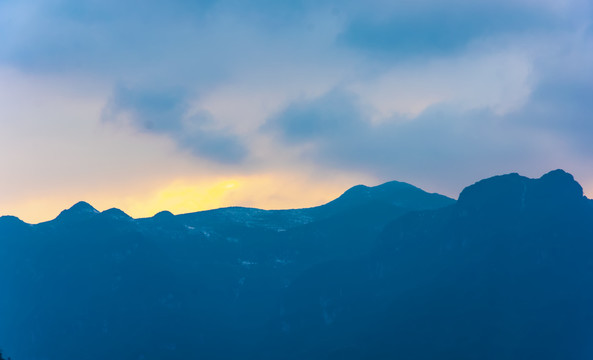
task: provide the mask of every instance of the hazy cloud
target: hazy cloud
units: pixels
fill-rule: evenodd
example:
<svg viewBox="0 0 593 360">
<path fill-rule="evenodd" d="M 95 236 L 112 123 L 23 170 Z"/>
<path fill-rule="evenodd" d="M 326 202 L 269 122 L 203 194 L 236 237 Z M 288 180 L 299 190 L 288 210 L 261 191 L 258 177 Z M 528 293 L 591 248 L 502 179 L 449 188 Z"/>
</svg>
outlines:
<svg viewBox="0 0 593 360">
<path fill-rule="evenodd" d="M 400 2 L 386 14 L 364 14 L 353 18 L 338 38 L 338 42 L 351 47 L 369 52 L 370 57 L 386 57 L 392 60 L 399 60 L 410 57 L 422 57 L 446 54 L 462 50 L 473 41 L 491 37 L 544 29 L 549 30 L 557 26 L 558 20 L 545 7 L 521 2 L 498 1 L 462 2 L 458 1 L 438 2 L 418 1 L 420 2 Z"/>
<path fill-rule="evenodd" d="M 364 116 L 356 101 L 356 97 L 352 94 L 337 90 L 333 90 L 319 98 L 306 101 L 300 101 L 292 104 L 268 121 L 262 128 L 279 132 L 283 139 L 290 143 L 300 143 L 319 142 L 324 143 L 330 140 L 337 139 L 347 142 L 355 133 L 361 135 L 369 129 L 364 120 Z"/>
<path fill-rule="evenodd" d="M 359 98 L 352 94 L 337 89 L 319 98 L 290 105 L 282 112 L 270 118 L 264 129 L 275 134 L 277 141 L 293 146 L 305 146 L 301 156 L 306 160 L 319 163 L 328 168 L 355 169 L 362 172 L 373 174 L 378 178 L 418 179 L 441 191 L 455 194 L 461 179 L 463 184 L 495 174 L 520 170 L 537 174 L 549 168 L 572 165 L 571 155 L 586 152 L 591 154 L 589 135 L 593 125 L 588 115 L 591 105 L 571 98 L 570 110 L 562 103 L 552 103 L 545 97 L 535 96 L 518 111 L 505 114 L 498 114 L 487 108 L 468 110 L 444 103 L 430 107 L 414 117 L 400 115 L 379 123 L 373 123 Z M 560 118 L 564 108 L 571 119 L 567 122 Z M 556 111 L 550 112 L 548 107 Z"/>
<path fill-rule="evenodd" d="M 194 155 L 194 160 L 202 166 L 201 158 L 228 168 L 254 172 L 284 166 L 299 169 L 330 168 L 338 172 L 367 173 L 384 180 L 395 179 L 428 184 L 454 195 L 453 189 L 481 176 L 504 171 L 542 171 L 570 164 L 593 180 L 593 172 L 588 165 L 593 148 L 588 137 L 592 133 L 593 59 L 592 5 L 586 0 L 485 0 L 481 2 L 428 0 L 409 1 L 367 0 L 302 0 L 283 2 L 269 0 L 139 1 L 7 0 L 0 2 L 0 67 L 13 69 L 32 78 L 70 87 L 73 94 L 80 89 L 99 88 L 90 102 L 103 105 L 101 124 L 130 125 L 146 134 L 157 134 L 174 141 L 177 149 Z M 28 116 L 35 121 L 53 121 L 40 112 Z M 91 124 L 97 117 L 71 117 Z"/>
<path fill-rule="evenodd" d="M 173 139 L 184 149 L 188 149 L 197 156 L 204 157 L 210 160 L 226 164 L 236 164 L 242 162 L 248 155 L 248 151 L 239 138 L 225 129 L 216 128 L 214 121 L 209 113 L 203 111 L 196 114 L 189 114 L 189 96 L 183 89 L 157 89 L 153 90 L 141 89 L 133 89 L 120 85 L 115 90 L 112 98 L 104 109 L 102 117 L 104 121 L 119 122 L 126 122 L 143 131 L 165 134 Z"/>
</svg>

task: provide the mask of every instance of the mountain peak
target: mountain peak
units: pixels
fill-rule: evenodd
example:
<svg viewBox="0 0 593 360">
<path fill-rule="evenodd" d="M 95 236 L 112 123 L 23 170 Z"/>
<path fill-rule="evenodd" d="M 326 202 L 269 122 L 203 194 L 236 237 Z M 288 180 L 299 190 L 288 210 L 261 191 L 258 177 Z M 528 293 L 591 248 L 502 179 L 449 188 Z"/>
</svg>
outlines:
<svg viewBox="0 0 593 360">
<path fill-rule="evenodd" d="M 28 224 L 16 217 L 7 215 L 8 216 L 0 216 L 0 238 L 5 238 L 11 236 L 16 236 L 17 238 L 21 238 L 24 231 L 31 229 L 31 225 Z"/>
<path fill-rule="evenodd" d="M 82 212 L 82 213 L 86 212 L 91 213 L 100 213 L 95 208 L 88 203 L 84 201 L 79 201 L 70 208 L 69 211 Z"/>
<path fill-rule="evenodd" d="M 540 178 L 553 177 L 563 177 L 571 179 L 569 180 L 574 180 L 574 178 L 571 174 L 567 172 L 562 169 L 558 169 L 550 171 L 549 172 L 545 174 Z"/>
<path fill-rule="evenodd" d="M 168 210 L 164 210 L 157 213 L 153 216 L 153 218 L 158 219 L 170 219 L 175 217 L 175 215 L 169 211 Z"/>
<path fill-rule="evenodd" d="M 99 213 L 100 212 L 88 203 L 84 201 L 80 201 L 68 209 L 61 212 L 55 220 L 83 220 L 88 218 Z"/>
<path fill-rule="evenodd" d="M 365 185 L 357 185 L 352 187 L 342 194 L 338 199 L 361 198 L 368 198 L 380 196 L 387 195 L 391 193 L 400 193 L 417 190 L 415 191 L 423 191 L 410 184 L 404 182 L 394 181 L 391 181 L 375 186 L 370 187 Z"/>
<path fill-rule="evenodd" d="M 379 185 L 370 187 L 363 185 L 357 185 L 349 189 L 334 201 L 358 201 L 379 198 L 391 197 L 389 196 L 406 194 L 411 191 L 414 192 L 423 192 L 422 190 L 414 186 L 404 182 L 394 181 L 390 181 Z"/>
<path fill-rule="evenodd" d="M 130 220 L 134 219 L 123 211 L 117 208 L 111 208 L 107 210 L 106 210 L 101 213 L 104 216 L 106 216 L 112 219 L 121 220 Z"/>
<path fill-rule="evenodd" d="M 544 186 L 551 188 L 555 188 L 558 190 L 563 190 L 562 195 L 566 196 L 570 196 L 579 198 L 583 198 L 583 189 L 570 173 L 568 173 L 561 169 L 557 169 L 549 172 L 542 176 L 539 180 Z"/>
<path fill-rule="evenodd" d="M 379 202 L 388 204 L 398 207 L 412 210 L 417 209 L 427 209 L 438 208 L 453 204 L 454 200 L 442 195 L 428 193 L 423 190 L 405 182 L 394 181 L 390 181 L 379 185 L 371 187 L 363 185 L 358 185 L 349 189 L 336 199 L 322 206 L 324 209 L 332 208 L 335 212 L 358 206 L 372 202 Z"/>
<path fill-rule="evenodd" d="M 0 225 L 11 226 L 24 226 L 28 225 L 27 223 L 15 216 L 9 215 L 3 215 L 5 216 L 0 216 Z"/>
<path fill-rule="evenodd" d="M 584 199 L 582 186 L 576 182 L 571 174 L 559 169 L 549 172 L 537 179 L 532 179 L 513 173 L 487 178 L 465 188 L 459 196 L 458 204 L 462 207 L 495 211 L 521 210 L 526 207 L 539 208 L 556 208 L 575 205 Z"/>
</svg>

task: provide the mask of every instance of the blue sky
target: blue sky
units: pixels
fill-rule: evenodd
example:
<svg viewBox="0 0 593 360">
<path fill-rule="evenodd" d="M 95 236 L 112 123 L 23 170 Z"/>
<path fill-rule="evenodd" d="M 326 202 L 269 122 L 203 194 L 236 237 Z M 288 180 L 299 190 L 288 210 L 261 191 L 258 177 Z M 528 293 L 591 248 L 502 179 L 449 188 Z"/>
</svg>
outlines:
<svg viewBox="0 0 593 360">
<path fill-rule="evenodd" d="M 574 0 L 394 1 L 378 0 L 356 1 L 117 1 L 5 0 L 0 3 L 0 137 L 4 173 L 0 183 L 0 210 L 34 222 L 51 218 L 77 200 L 87 200 L 100 209 L 117 206 L 136 216 L 148 216 L 164 207 L 177 213 L 233 204 L 271 208 L 307 206 L 327 201 L 353 184 L 399 180 L 454 197 L 465 186 L 487 176 L 516 171 L 533 178 L 558 167 L 573 173 L 589 195 L 593 195 L 593 120 L 593 7 L 589 1 Z"/>
</svg>

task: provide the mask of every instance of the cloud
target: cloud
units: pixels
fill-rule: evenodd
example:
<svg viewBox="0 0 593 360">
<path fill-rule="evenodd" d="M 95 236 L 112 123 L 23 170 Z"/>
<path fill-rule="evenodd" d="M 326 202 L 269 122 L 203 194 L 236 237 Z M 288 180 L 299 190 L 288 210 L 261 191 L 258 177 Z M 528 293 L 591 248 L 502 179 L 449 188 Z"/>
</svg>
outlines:
<svg viewBox="0 0 593 360">
<path fill-rule="evenodd" d="M 140 130 L 167 135 L 184 149 L 188 149 L 197 156 L 203 157 L 213 161 L 225 164 L 237 164 L 243 161 L 248 155 L 249 151 L 237 136 L 233 135 L 228 129 L 221 129 L 216 127 L 210 114 L 204 111 L 194 114 L 189 114 L 189 95 L 182 89 L 133 89 L 120 85 L 115 88 L 113 96 L 103 111 L 102 117 L 104 121 L 113 122 L 126 122 Z"/>
<path fill-rule="evenodd" d="M 446 102 L 467 110 L 487 107 L 500 114 L 515 110 L 525 103 L 536 80 L 530 54 L 520 49 L 498 47 L 494 49 L 475 49 L 456 56 L 442 57 L 425 61 L 416 61 L 398 65 L 374 77 L 370 77 L 349 85 L 348 89 L 359 95 L 363 101 L 374 108 L 373 118 L 376 122 L 398 114 L 415 116 L 432 105 Z"/>
<path fill-rule="evenodd" d="M 535 177 L 552 168 L 567 167 L 580 179 L 593 179 L 590 161 L 593 150 L 589 139 L 593 72 L 592 6 L 588 0 L 485 0 L 478 3 L 460 0 L 391 1 L 387 0 L 301 0 L 286 2 L 267 0 L 142 1 L 0 0 L 0 69 L 11 69 L 20 75 L 13 81 L 0 83 L 6 105 L 0 108 L 0 119 L 12 131 L 3 133 L 11 144 L 36 144 L 20 150 L 28 166 L 15 166 L 10 184 L 28 184 L 30 189 L 48 187 L 48 175 L 28 172 L 39 168 L 53 171 L 51 186 L 69 183 L 117 184 L 128 176 L 133 186 L 143 178 L 164 178 L 168 164 L 184 159 L 175 169 L 178 179 L 186 170 L 210 180 L 215 175 L 314 173 L 301 188 L 314 188 L 319 181 L 338 173 L 354 182 L 399 179 L 455 196 L 462 186 L 493 173 L 518 171 Z M 13 89 L 28 82 L 48 84 L 32 92 Z M 59 92 L 61 101 L 49 101 Z M 72 161 L 51 162 L 70 157 Z M 46 149 L 40 156 L 33 150 Z M 100 131 L 100 141 L 92 139 Z M 86 94 L 80 102 L 77 94 Z"/>
<path fill-rule="evenodd" d="M 400 60 L 410 57 L 422 57 L 447 54 L 460 51 L 467 47 L 471 42 L 485 38 L 533 30 L 550 29 L 558 21 L 544 6 L 517 1 L 490 1 L 470 2 L 450 1 L 444 2 L 421 1 L 417 2 L 399 2 L 386 13 L 380 14 L 374 13 L 355 16 L 338 38 L 338 43 L 368 52 L 371 57 L 385 57 Z"/>
<path fill-rule="evenodd" d="M 562 167 L 573 163 L 572 156 L 584 152 L 574 144 L 574 134 L 563 134 L 539 117 L 538 111 L 549 102 L 545 98 L 533 97 L 518 111 L 503 114 L 499 114 L 488 108 L 465 109 L 451 104 L 442 103 L 431 106 L 416 116 L 410 117 L 400 115 L 379 123 L 373 123 L 359 97 L 343 90 L 335 89 L 319 98 L 290 105 L 283 111 L 269 119 L 263 129 L 272 133 L 279 142 L 302 148 L 301 156 L 304 160 L 318 163 L 325 167 L 355 170 L 373 175 L 378 178 L 407 180 L 454 196 L 461 190 L 460 186 L 494 174 L 518 171 L 535 176 L 553 167 Z M 584 114 L 591 109 L 591 104 L 582 102 L 574 112 L 578 114 Z"/>
<path fill-rule="evenodd" d="M 355 97 L 351 94 L 336 89 L 316 99 L 296 102 L 290 105 L 279 114 L 275 116 L 264 125 L 263 130 L 270 130 L 279 132 L 283 139 L 290 143 L 324 142 L 338 138 L 347 141 L 353 134 L 368 130 Z"/>
</svg>

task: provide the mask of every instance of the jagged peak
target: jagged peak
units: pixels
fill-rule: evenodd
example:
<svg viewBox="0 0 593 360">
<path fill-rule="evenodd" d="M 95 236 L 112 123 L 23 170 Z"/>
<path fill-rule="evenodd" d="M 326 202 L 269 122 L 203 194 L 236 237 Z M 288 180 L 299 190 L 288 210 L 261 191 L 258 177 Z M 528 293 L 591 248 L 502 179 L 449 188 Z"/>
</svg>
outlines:
<svg viewBox="0 0 593 360">
<path fill-rule="evenodd" d="M 495 210 L 500 208 L 511 209 L 521 209 L 527 206 L 563 206 L 567 204 L 572 204 L 584 200 L 583 190 L 580 184 L 574 180 L 573 176 L 563 170 L 559 169 L 547 173 L 539 178 L 533 179 L 514 173 L 487 178 L 467 187 L 461 192 L 458 202 L 460 206 Z"/>
</svg>

